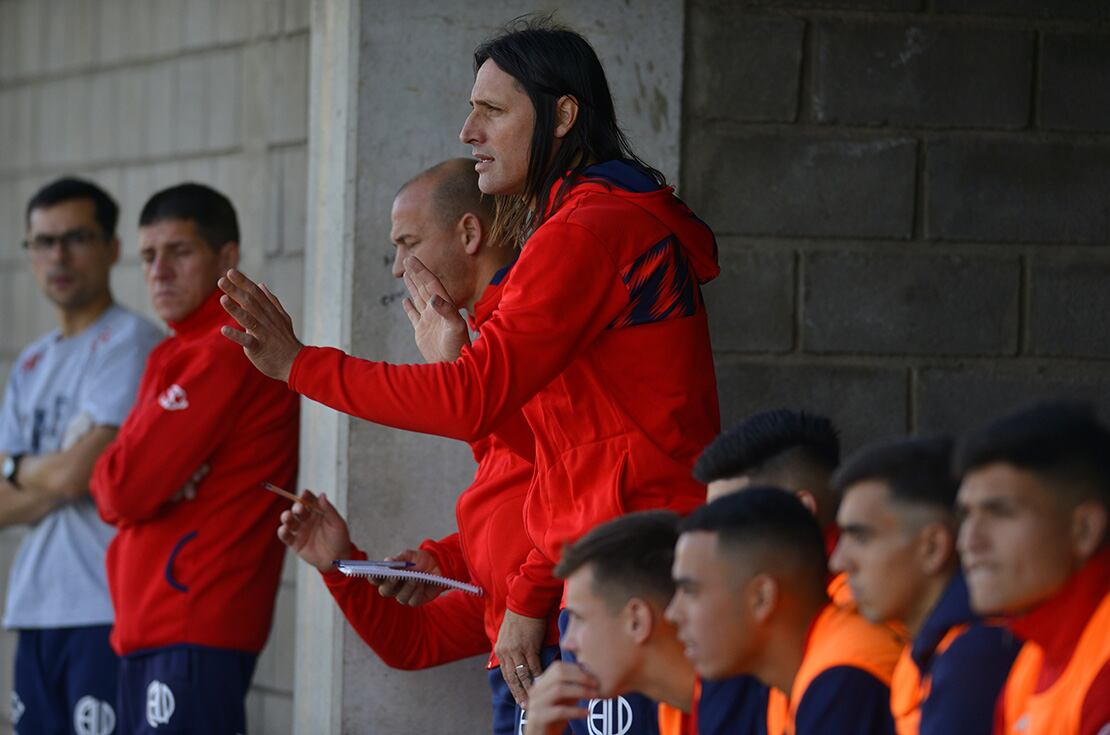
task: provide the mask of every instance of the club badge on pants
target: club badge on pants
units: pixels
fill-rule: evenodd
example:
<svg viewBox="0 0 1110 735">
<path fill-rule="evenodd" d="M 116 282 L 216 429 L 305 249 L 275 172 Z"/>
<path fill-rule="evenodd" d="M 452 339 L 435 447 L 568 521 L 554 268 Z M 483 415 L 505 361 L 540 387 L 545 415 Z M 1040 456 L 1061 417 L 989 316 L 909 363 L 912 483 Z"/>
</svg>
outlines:
<svg viewBox="0 0 1110 735">
<path fill-rule="evenodd" d="M 153 728 L 157 728 L 161 725 L 168 724 L 174 713 L 175 705 L 175 699 L 172 691 L 169 686 L 157 680 L 152 680 L 147 688 L 146 699 L 146 716 L 148 724 Z"/>
</svg>

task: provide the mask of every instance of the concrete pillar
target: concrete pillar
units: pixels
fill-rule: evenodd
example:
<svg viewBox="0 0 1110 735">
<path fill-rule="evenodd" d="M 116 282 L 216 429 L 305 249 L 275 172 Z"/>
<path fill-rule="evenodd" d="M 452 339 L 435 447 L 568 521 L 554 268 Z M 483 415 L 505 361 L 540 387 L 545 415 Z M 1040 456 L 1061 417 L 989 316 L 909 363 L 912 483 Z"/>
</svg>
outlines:
<svg viewBox="0 0 1110 735">
<path fill-rule="evenodd" d="M 352 276 L 351 264 L 354 235 L 355 148 L 358 38 L 359 1 L 315 0 L 312 9 L 310 60 L 309 150 L 307 232 L 305 260 L 305 324 L 301 338 L 308 342 L 350 349 Z M 339 732 L 342 721 L 343 647 L 348 628 L 314 568 L 298 563 L 294 689 L 294 732 L 299 734 Z M 348 509 L 348 438 L 351 419 L 305 399 L 302 406 L 300 483 L 323 490 L 342 513 Z"/>
<path fill-rule="evenodd" d="M 305 338 L 308 343 L 337 345 L 358 355 L 397 362 L 418 360 L 409 325 L 399 306 L 404 287 L 390 275 L 389 210 L 394 192 L 411 175 L 444 158 L 470 153 L 456 138 L 468 108 L 474 46 L 496 32 L 497 25 L 534 9 L 521 2 L 436 2 L 426 0 L 368 5 L 352 1 L 316 0 L 312 25 L 309 176 L 309 234 L 306 252 Z M 422 672 L 400 672 L 387 669 L 342 621 L 314 571 L 302 569 L 298 582 L 296 732 L 418 733 L 423 732 L 489 732 L 489 698 L 482 658 Z M 305 406 L 302 483 L 334 493 L 349 517 L 353 538 L 371 554 L 387 554 L 454 531 L 454 501 L 473 476 L 473 463 L 465 444 L 391 430 L 349 420 L 315 406 Z M 676 1 L 631 7 L 575 1 L 563 4 L 558 19 L 588 36 L 604 62 L 622 119 L 638 153 L 673 179 L 678 175 L 682 71 L 683 3 Z"/>
</svg>

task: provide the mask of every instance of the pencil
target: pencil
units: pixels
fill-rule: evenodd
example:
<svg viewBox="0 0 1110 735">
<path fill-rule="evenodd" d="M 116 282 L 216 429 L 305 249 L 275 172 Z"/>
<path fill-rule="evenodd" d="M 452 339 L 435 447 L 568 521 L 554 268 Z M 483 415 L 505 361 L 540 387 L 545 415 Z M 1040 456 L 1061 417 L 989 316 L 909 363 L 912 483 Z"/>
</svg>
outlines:
<svg viewBox="0 0 1110 735">
<path fill-rule="evenodd" d="M 262 486 L 268 490 L 292 501 L 300 503 L 313 513 L 324 518 L 325 514 L 315 506 L 315 504 L 309 502 L 305 499 L 299 497 L 288 491 L 276 486 L 269 482 L 263 482 Z"/>
</svg>

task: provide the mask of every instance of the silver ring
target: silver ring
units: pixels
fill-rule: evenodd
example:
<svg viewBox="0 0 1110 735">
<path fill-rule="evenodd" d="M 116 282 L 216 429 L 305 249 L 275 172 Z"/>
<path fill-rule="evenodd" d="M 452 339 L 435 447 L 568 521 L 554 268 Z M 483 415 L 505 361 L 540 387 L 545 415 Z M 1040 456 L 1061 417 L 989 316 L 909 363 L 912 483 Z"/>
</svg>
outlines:
<svg viewBox="0 0 1110 735">
<path fill-rule="evenodd" d="M 520 664 L 515 667 L 516 670 L 526 669 L 526 664 Z"/>
</svg>

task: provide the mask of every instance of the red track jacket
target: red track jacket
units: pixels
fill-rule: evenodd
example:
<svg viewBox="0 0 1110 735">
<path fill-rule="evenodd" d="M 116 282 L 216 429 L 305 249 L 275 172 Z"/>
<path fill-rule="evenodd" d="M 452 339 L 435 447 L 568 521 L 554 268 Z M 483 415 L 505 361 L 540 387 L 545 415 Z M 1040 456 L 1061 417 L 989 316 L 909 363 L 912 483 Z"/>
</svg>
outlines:
<svg viewBox="0 0 1110 735">
<path fill-rule="evenodd" d="M 287 502 L 260 488 L 264 480 L 292 489 L 296 474 L 298 446 L 298 402 L 295 394 L 255 370 L 238 346 L 219 335 L 219 326 L 232 322 L 220 305 L 217 290 L 196 311 L 172 327 L 176 334 L 158 345 L 150 355 L 132 411 L 95 466 L 89 489 L 104 520 L 119 529 L 107 552 L 108 583 L 116 615 L 111 641 L 119 655 L 176 644 L 192 644 L 255 652 L 263 647 L 269 632 L 284 548 L 274 533 Z M 210 468 L 192 500 L 175 499 L 175 494 L 202 464 Z"/>
<path fill-rule="evenodd" d="M 525 506 L 525 524 L 535 548 L 509 586 L 509 610 L 540 619 L 553 611 L 551 569 L 564 548 L 597 524 L 628 511 L 663 507 L 684 513 L 704 501 L 704 487 L 690 477 L 697 455 L 719 431 L 717 393 L 705 311 L 698 286 L 718 274 L 714 235 L 669 189 L 660 189 L 630 164 L 613 161 L 590 167 L 528 241 L 505 283 L 501 304 L 480 331 L 482 337 L 451 364 L 395 365 L 358 359 L 331 348 L 304 347 L 292 366 L 288 385 L 301 394 L 349 414 L 386 425 L 471 441 L 490 434 L 522 409 L 535 437 L 536 470 Z"/>
</svg>

